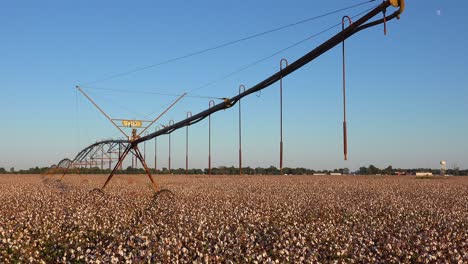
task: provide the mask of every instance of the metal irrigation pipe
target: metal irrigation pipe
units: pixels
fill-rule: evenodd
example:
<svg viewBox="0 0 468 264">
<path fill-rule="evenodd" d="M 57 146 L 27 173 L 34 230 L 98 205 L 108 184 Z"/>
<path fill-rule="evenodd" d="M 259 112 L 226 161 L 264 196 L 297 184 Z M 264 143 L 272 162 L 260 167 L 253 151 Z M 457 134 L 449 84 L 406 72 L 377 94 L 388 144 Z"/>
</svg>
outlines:
<svg viewBox="0 0 468 264">
<path fill-rule="evenodd" d="M 171 174 L 171 133 L 169 133 L 168 138 L 168 166 L 169 174 Z M 172 120 L 170 120 L 168 124 L 168 126 L 170 126 L 174 124 L 174 121 Z"/>
<path fill-rule="evenodd" d="M 104 150 L 101 145 L 101 159 L 100 157 L 101 161 L 101 170 L 103 170 L 104 162 Z"/>
<path fill-rule="evenodd" d="M 154 147 L 155 145 L 154 154 L 154 165 L 155 173 L 157 173 L 157 137 L 155 137 L 155 141 L 153 142 L 155 142 Z M 155 132 L 159 130 L 160 127 L 158 126 L 155 127 Z"/>
<path fill-rule="evenodd" d="M 287 68 L 288 64 L 288 61 L 284 58 L 280 60 L 280 173 L 282 176 L 283 172 L 283 91 L 283 84 L 282 80 L 283 78 L 282 74 L 283 68 L 283 63 L 284 61 Z"/>
<path fill-rule="evenodd" d="M 146 160 L 146 142 L 145 140 L 144 144 L 143 159 Z M 144 134 L 146 137 L 148 134 L 147 130 Z"/>
<path fill-rule="evenodd" d="M 343 85 L 343 142 L 344 160 L 347 160 L 348 151 L 347 146 L 347 134 L 346 113 L 346 74 L 345 53 L 345 40 L 343 40 L 342 43 L 342 63 Z M 350 26 L 352 23 L 352 19 L 348 16 L 344 16 L 343 15 L 341 24 L 342 26 L 342 31 L 346 30 L 345 29 L 345 20 L 347 19 Z"/>
<path fill-rule="evenodd" d="M 241 99 L 239 99 L 239 121 L 238 119 L 239 123 L 239 176 L 243 175 L 242 174 L 242 147 L 241 126 Z M 241 92 L 245 92 L 245 88 L 246 89 L 244 85 L 240 85 L 239 88 L 239 94 L 240 96 Z"/>
<path fill-rule="evenodd" d="M 208 141 L 208 172 L 211 177 L 211 114 L 209 114 L 208 118 L 209 122 L 209 126 Z M 215 105 L 215 101 L 214 100 L 210 100 L 209 103 L 209 109 Z"/>
<path fill-rule="evenodd" d="M 188 145 L 189 137 L 188 139 L 189 135 L 188 137 L 189 131 L 189 126 L 186 126 L 186 176 L 188 176 Z M 192 112 L 188 111 L 190 112 L 187 112 L 187 116 L 186 117 L 188 118 L 192 116 Z"/>
</svg>

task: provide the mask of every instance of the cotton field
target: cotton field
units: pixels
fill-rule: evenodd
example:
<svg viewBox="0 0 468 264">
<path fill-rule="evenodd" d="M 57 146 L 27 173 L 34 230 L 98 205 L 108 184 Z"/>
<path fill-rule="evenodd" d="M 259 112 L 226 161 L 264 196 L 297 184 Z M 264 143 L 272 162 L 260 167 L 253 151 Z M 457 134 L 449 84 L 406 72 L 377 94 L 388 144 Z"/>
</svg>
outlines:
<svg viewBox="0 0 468 264">
<path fill-rule="evenodd" d="M 68 175 L 60 182 L 55 181 L 60 176 L 18 175 L 1 175 L 0 183 L 0 263 L 246 263 L 415 263 L 468 263 L 468 177 L 457 177 L 418 179 L 414 177 L 374 176 L 155 176 L 160 187 L 169 190 L 155 196 L 146 175 L 117 175 L 102 193 L 89 191 L 104 184 L 105 175 Z"/>
</svg>

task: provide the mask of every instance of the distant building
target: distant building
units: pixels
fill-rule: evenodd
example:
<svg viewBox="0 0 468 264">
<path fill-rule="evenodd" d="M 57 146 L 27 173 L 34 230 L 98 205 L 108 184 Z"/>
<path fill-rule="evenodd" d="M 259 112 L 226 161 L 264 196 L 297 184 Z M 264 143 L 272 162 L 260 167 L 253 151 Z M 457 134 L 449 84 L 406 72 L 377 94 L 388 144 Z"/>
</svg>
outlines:
<svg viewBox="0 0 468 264">
<path fill-rule="evenodd" d="M 416 176 L 433 176 L 433 173 L 431 172 L 416 172 Z"/>
<path fill-rule="evenodd" d="M 322 173 L 313 173 L 314 176 L 321 176 L 326 175 L 328 174 Z"/>
<path fill-rule="evenodd" d="M 343 174 L 341 173 L 330 173 L 330 175 L 335 176 L 340 176 Z"/>
</svg>

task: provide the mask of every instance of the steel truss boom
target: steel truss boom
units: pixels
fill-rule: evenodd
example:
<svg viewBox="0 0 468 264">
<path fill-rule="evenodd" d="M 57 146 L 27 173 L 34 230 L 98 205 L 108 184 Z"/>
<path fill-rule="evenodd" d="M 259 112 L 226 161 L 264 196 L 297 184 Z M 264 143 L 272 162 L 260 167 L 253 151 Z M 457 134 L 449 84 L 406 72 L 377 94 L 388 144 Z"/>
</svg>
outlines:
<svg viewBox="0 0 468 264">
<path fill-rule="evenodd" d="M 109 139 L 111 140 L 106 140 L 98 142 L 95 143 L 89 146 L 82 150 L 77 154 L 73 160 L 73 162 L 77 162 L 81 161 L 84 157 L 89 156 L 87 155 L 97 147 L 108 144 L 127 144 L 131 141 L 127 140 L 115 140 Z"/>
<path fill-rule="evenodd" d="M 223 98 L 224 102 L 212 106 L 211 103 L 209 108 L 197 114 L 188 116 L 187 118 L 177 123 L 173 123 L 145 136 L 128 140 L 106 140 L 99 142 L 93 144 L 84 149 L 75 157 L 74 162 L 84 158 L 97 146 L 110 143 L 126 145 L 124 152 L 119 158 L 117 165 L 114 168 L 105 184 L 101 189 L 105 187 L 123 161 L 126 155 L 132 152 L 141 162 L 153 184 L 154 189 L 158 189 L 147 167 L 143 157 L 138 148 L 138 144 L 165 134 L 170 134 L 176 130 L 199 122 L 214 113 L 231 107 L 237 103 L 241 99 L 268 87 L 312 61 L 360 31 L 386 22 L 399 17 L 405 8 L 404 0 L 387 0 L 382 3 L 364 15 L 356 21 L 308 53 L 274 74 L 248 89 L 231 98 Z M 390 6 L 399 7 L 399 9 L 389 16 L 385 16 L 386 9 Z M 368 21 L 380 13 L 384 13 L 384 18 L 369 22 Z"/>
<path fill-rule="evenodd" d="M 132 142 L 135 145 L 162 135 L 171 133 L 176 130 L 196 123 L 214 113 L 231 107 L 237 103 L 242 98 L 259 91 L 268 87 L 307 64 L 336 46 L 356 33 L 364 29 L 384 23 L 398 17 L 404 9 L 404 1 L 389 0 L 384 2 L 370 11 L 362 17 L 339 33 L 334 36 L 316 48 L 283 69 L 245 91 L 231 98 L 224 98 L 224 102 L 218 104 L 206 110 L 185 119 L 179 122 L 142 137 Z M 396 6 L 400 6 L 400 9 L 384 19 L 377 20 L 366 24 L 365 23 L 378 14 L 385 11 L 391 5 Z"/>
</svg>

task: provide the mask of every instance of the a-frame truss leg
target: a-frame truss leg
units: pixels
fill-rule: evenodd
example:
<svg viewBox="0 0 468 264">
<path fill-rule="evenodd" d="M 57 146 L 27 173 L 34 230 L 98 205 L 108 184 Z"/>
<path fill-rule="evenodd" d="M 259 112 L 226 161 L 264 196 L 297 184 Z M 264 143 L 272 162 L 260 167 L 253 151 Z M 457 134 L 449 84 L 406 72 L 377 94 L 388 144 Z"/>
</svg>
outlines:
<svg viewBox="0 0 468 264">
<path fill-rule="evenodd" d="M 108 183 L 114 175 L 117 170 L 122 164 L 125 158 L 131 150 L 133 147 L 131 143 L 125 148 L 125 149 L 121 156 L 120 156 L 118 161 L 116 165 L 114 167 L 107 179 L 103 186 L 101 188 L 101 192 L 106 187 Z"/>
<path fill-rule="evenodd" d="M 134 153 L 138 159 L 139 159 L 143 166 L 146 172 L 146 173 L 150 180 L 152 184 L 152 186 L 155 192 L 157 192 L 159 189 L 153 178 L 149 169 L 144 158 L 137 145 L 136 145 L 132 148 L 134 149 Z"/>
<path fill-rule="evenodd" d="M 153 189 L 157 192 L 159 189 L 146 163 L 144 158 L 137 145 L 134 145 L 130 143 L 123 152 L 114 168 L 104 184 L 101 189 L 102 192 L 114 175 L 117 169 L 122 165 L 123 161 L 125 158 L 130 152 L 136 156 L 140 161 L 144 168 L 146 173 L 152 184 Z"/>
</svg>

